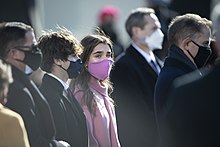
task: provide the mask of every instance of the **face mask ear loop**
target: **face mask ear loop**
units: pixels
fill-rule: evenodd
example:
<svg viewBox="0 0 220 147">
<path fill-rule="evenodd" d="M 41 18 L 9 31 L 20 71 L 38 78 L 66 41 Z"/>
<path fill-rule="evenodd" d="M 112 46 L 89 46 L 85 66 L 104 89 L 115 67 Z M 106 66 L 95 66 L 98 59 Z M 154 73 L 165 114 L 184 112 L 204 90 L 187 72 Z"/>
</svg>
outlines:
<svg viewBox="0 0 220 147">
<path fill-rule="evenodd" d="M 60 65 L 59 65 L 55 63 L 54 64 L 62 69 L 67 72 L 67 70 Z"/>
<path fill-rule="evenodd" d="M 187 50 L 187 51 L 194 61 L 195 56 L 194 58 L 193 56 L 189 50 Z M 198 44 L 196 44 L 192 39 L 191 42 L 195 44 L 195 45 L 199 47 Z"/>
<path fill-rule="evenodd" d="M 187 50 L 187 51 L 194 61 L 194 58 L 192 54 L 191 54 L 189 50 Z"/>
</svg>

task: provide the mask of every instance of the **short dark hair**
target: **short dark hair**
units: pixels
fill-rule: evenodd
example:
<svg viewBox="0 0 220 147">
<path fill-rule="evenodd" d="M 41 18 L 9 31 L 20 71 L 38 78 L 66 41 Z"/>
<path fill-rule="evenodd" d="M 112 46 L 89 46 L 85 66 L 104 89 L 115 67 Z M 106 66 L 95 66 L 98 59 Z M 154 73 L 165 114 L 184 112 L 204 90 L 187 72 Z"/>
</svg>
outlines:
<svg viewBox="0 0 220 147">
<path fill-rule="evenodd" d="M 132 37 L 132 28 L 136 26 L 136 27 L 140 27 L 142 30 L 144 27 L 148 22 L 145 21 L 144 16 L 146 15 L 155 14 L 155 13 L 154 9 L 145 7 L 139 7 L 141 8 L 137 8 L 133 10 L 132 10 L 126 21 L 125 26 L 126 30 L 130 37 Z"/>
<path fill-rule="evenodd" d="M 188 37 L 192 38 L 195 37 L 201 33 L 202 33 L 204 28 L 206 28 L 211 29 L 212 23 L 211 21 L 205 18 L 201 18 L 199 15 L 195 14 L 188 14 L 190 13 L 179 16 L 177 16 L 173 19 L 169 25 L 168 30 L 168 40 L 170 44 L 173 44 L 178 45 L 180 41 Z"/>
<path fill-rule="evenodd" d="M 77 55 L 79 56 L 82 52 L 82 48 L 80 43 L 79 42 L 73 35 L 70 31 L 65 28 L 58 27 L 59 31 L 52 31 L 44 32 L 44 34 L 40 37 L 38 41 L 38 45 L 42 52 L 43 56 L 42 62 L 41 65 L 42 70 L 46 71 L 47 72 L 51 72 L 52 65 L 54 64 L 54 59 L 60 59 L 64 61 L 67 61 L 69 55 L 74 54 L 72 55 Z"/>
<path fill-rule="evenodd" d="M 0 56 L 4 59 L 9 50 L 15 46 L 23 45 L 25 41 L 25 34 L 30 31 L 34 32 L 33 31 L 33 28 L 30 26 L 21 22 L 2 22 L 4 23 L 0 23 Z"/>
</svg>

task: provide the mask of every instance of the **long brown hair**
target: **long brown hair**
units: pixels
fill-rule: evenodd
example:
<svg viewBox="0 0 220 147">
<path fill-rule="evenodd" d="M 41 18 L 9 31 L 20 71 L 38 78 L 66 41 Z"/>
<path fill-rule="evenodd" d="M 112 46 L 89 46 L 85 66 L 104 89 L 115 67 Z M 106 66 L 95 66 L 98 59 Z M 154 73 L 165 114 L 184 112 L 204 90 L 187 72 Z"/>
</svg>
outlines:
<svg viewBox="0 0 220 147">
<path fill-rule="evenodd" d="M 94 96 L 90 89 L 88 84 L 90 80 L 91 76 L 86 67 L 87 64 L 89 60 L 89 58 L 94 49 L 98 44 L 103 43 L 109 45 L 110 48 L 112 52 L 112 59 L 113 57 L 113 48 L 111 40 L 106 36 L 104 34 L 102 31 L 98 30 L 98 34 L 94 34 L 88 35 L 84 38 L 81 40 L 81 44 L 83 47 L 84 48 L 81 57 L 83 65 L 83 68 L 80 74 L 71 85 L 73 85 L 72 89 L 73 88 L 77 86 L 79 86 L 80 90 L 82 90 L 84 94 L 83 97 L 82 101 L 88 106 L 90 112 L 95 115 L 94 105 L 95 99 L 94 101 Z M 108 93 L 110 94 L 113 90 L 113 88 L 109 78 L 108 78 L 102 81 L 99 81 L 108 88 Z M 113 103 L 113 100 L 112 101 Z"/>
</svg>

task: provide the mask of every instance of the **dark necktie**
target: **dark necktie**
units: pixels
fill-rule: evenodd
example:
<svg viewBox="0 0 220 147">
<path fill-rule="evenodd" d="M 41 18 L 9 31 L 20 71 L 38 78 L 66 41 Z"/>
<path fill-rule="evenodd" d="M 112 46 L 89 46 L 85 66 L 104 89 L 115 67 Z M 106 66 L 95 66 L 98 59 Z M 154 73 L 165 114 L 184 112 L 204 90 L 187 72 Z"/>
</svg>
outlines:
<svg viewBox="0 0 220 147">
<path fill-rule="evenodd" d="M 156 63 L 152 60 L 150 61 L 152 62 L 150 62 L 152 66 L 152 67 L 157 74 L 160 72 L 158 71 Z"/>
</svg>

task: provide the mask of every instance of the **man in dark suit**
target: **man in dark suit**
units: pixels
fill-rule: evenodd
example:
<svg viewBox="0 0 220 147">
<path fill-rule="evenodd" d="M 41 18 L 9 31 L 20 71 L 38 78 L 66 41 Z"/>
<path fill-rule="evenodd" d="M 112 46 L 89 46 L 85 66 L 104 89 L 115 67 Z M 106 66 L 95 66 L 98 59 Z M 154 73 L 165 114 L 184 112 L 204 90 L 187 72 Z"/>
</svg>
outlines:
<svg viewBox="0 0 220 147">
<path fill-rule="evenodd" d="M 173 88 L 167 102 L 166 110 L 166 114 L 161 124 L 160 130 L 164 141 L 162 146 L 165 147 L 216 147 L 220 146 L 220 140 L 219 142 L 220 134 L 220 112 L 219 108 L 220 102 L 219 96 L 220 97 L 219 89 L 220 81 L 219 74 L 220 76 L 220 64 L 218 63 L 213 69 L 201 77 L 194 72 L 178 78 L 174 81 Z M 216 42 L 218 50 L 220 50 L 220 10 L 220 2 L 214 9 L 212 14 L 213 28 L 214 32 L 216 32 Z"/>
<path fill-rule="evenodd" d="M 155 103 L 155 109 L 158 120 L 162 119 L 163 115 L 164 115 L 163 108 L 166 104 L 172 83 L 176 78 L 188 73 L 192 72 L 196 70 L 198 75 L 201 75 L 201 72 L 197 70 L 204 66 L 208 60 L 211 54 L 210 44 L 211 40 L 211 21 L 205 18 L 201 18 L 198 14 L 185 14 L 183 15 L 175 17 L 170 24 L 168 30 L 168 40 L 170 44 L 168 55 L 165 60 L 163 68 L 162 68 L 155 87 L 155 93 L 154 97 Z"/>
<path fill-rule="evenodd" d="M 3 59 L 12 65 L 12 73 L 14 81 L 12 84 L 10 84 L 8 96 L 8 101 L 5 105 L 21 115 L 24 121 L 28 136 L 31 147 L 38 147 L 65 146 L 54 139 L 55 133 L 54 124 L 50 109 L 48 104 L 46 100 L 43 96 L 39 91 L 35 85 L 28 77 L 29 74 L 40 66 L 42 56 L 39 50 L 36 45 L 37 43 L 35 38 L 34 31 L 32 27 L 23 23 L 17 22 L 9 22 L 5 23 L 1 23 L 0 30 L 0 54 Z"/>
<path fill-rule="evenodd" d="M 118 124 L 118 128 L 120 141 L 122 146 L 131 147 L 137 146 L 139 147 L 144 146 L 148 146 L 152 147 L 156 146 L 157 140 L 156 122 L 155 121 L 153 106 L 153 100 L 154 88 L 158 74 L 160 71 L 160 65 L 157 59 L 153 53 L 153 49 L 161 49 L 162 45 L 163 37 L 164 36 L 160 28 L 161 27 L 157 17 L 155 14 L 153 9 L 147 8 L 137 8 L 131 12 L 126 22 L 126 29 L 132 41 L 131 45 L 127 49 L 124 56 L 123 56 L 117 61 L 113 70 L 111 74 L 111 80 L 113 83 L 114 89 L 113 94 L 113 98 L 116 104 L 116 112 Z"/>
<path fill-rule="evenodd" d="M 41 68 L 47 73 L 43 75 L 42 83 L 40 87 L 40 91 L 44 94 L 50 106 L 54 117 L 56 130 L 56 139 L 66 140 L 73 147 L 88 147 L 88 140 L 87 127 L 85 117 L 80 105 L 76 100 L 70 93 L 68 87 L 67 80 L 74 78 L 78 75 L 82 67 L 81 62 L 78 57 L 82 51 L 81 45 L 71 33 L 64 29 L 60 29 L 60 31 L 54 32 L 49 32 L 41 36 L 39 40 L 39 46 L 42 50 L 43 58 Z"/>
</svg>

